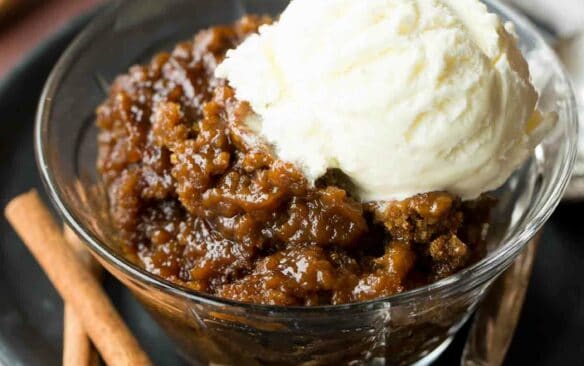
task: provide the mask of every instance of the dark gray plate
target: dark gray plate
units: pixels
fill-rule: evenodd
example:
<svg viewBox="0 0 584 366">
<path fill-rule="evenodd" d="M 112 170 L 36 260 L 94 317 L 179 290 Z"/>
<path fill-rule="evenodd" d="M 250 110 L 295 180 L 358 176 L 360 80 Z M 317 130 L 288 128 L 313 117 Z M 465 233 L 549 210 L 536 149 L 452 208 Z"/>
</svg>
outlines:
<svg viewBox="0 0 584 366">
<path fill-rule="evenodd" d="M 523 314 L 506 364 L 551 365 L 584 365 L 584 239 L 583 204 L 562 205 L 548 224 L 539 251 Z M 59 365 L 61 361 L 62 333 L 62 302 L 38 266 L 2 217 L 0 221 L 0 365 Z M 75 20 L 55 36 L 46 41 L 0 84 L 0 206 L 4 207 L 10 198 L 33 187 L 43 191 L 34 161 L 32 132 L 34 116 L 41 89 L 51 69 L 64 49 L 94 13 Z M 128 292 L 113 278 L 106 276 L 104 286 L 143 346 L 157 365 L 181 365 L 182 361 L 173 349 L 171 343 Z M 441 365 L 458 365 L 465 336 L 464 330 L 437 363 Z"/>
</svg>

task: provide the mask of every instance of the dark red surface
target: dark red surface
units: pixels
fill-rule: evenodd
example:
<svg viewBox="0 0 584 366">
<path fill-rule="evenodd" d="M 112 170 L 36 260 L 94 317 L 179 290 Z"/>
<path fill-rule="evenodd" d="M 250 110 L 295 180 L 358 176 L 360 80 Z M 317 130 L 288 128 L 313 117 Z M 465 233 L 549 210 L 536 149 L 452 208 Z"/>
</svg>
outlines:
<svg viewBox="0 0 584 366">
<path fill-rule="evenodd" d="M 38 2 L 41 4 L 25 12 L 21 12 L 17 19 L 8 19 L 9 23 L 0 28 L 0 79 L 3 79 L 6 74 L 13 68 L 19 64 L 23 57 L 39 43 L 49 35 L 55 32 L 74 17 L 84 12 L 102 2 L 104 0 L 47 0 Z"/>
</svg>

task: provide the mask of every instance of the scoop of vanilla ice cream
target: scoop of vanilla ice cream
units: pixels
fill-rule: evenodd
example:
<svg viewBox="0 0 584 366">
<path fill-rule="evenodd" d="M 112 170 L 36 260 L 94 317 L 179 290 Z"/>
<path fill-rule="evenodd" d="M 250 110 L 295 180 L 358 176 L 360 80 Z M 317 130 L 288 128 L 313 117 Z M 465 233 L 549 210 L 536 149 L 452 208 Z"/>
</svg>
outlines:
<svg viewBox="0 0 584 366">
<path fill-rule="evenodd" d="M 351 178 L 362 201 L 402 199 L 420 193 L 445 190 L 469 200 L 500 186 L 528 156 L 540 141 L 551 122 L 536 111 L 537 94 L 531 83 L 527 64 L 519 50 L 512 32 L 478 0 L 293 0 L 275 24 L 262 27 L 257 35 L 251 36 L 236 49 L 229 52 L 216 71 L 217 77 L 226 78 L 239 99 L 248 101 L 256 115 L 248 119 L 248 124 L 271 144 L 279 158 L 296 163 L 313 182 L 331 168 L 338 168 Z"/>
</svg>

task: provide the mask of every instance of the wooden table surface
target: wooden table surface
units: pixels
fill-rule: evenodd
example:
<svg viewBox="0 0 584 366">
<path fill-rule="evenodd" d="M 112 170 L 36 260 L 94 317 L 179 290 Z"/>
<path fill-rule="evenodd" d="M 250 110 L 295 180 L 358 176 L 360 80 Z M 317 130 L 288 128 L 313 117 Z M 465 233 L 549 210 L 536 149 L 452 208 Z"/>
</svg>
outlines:
<svg viewBox="0 0 584 366">
<path fill-rule="evenodd" d="M 19 14 L 17 19 L 8 19 L 9 23 L 0 28 L 0 80 L 2 80 L 11 69 L 18 65 L 22 58 L 43 40 L 55 32 L 72 18 L 87 11 L 101 2 L 103 0 L 42 0 L 33 8 Z"/>
</svg>

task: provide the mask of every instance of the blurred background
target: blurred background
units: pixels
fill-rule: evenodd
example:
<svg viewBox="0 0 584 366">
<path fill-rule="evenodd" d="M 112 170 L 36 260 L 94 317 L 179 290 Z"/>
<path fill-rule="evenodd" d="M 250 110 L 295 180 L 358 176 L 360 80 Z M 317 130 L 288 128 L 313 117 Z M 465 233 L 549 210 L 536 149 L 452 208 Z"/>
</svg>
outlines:
<svg viewBox="0 0 584 366">
<path fill-rule="evenodd" d="M 104 0 L 0 0 L 0 81 L 13 68 L 18 65 L 23 56 L 37 45 L 44 39 L 55 32 L 76 16 L 87 11 L 102 2 Z"/>
<path fill-rule="evenodd" d="M 17 66 L 23 56 L 51 34 L 55 32 L 73 18 L 106 1 L 107 0 L 0 0 L 0 81 L 13 68 Z M 504 0 L 512 4 L 528 14 L 552 34 L 563 39 L 575 39 L 584 29 L 584 0 Z M 584 40 L 582 40 L 578 48 L 580 50 L 577 55 L 580 60 L 584 54 Z M 572 48 L 569 52 L 575 52 Z"/>
</svg>

